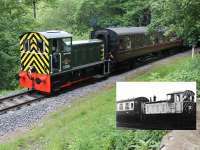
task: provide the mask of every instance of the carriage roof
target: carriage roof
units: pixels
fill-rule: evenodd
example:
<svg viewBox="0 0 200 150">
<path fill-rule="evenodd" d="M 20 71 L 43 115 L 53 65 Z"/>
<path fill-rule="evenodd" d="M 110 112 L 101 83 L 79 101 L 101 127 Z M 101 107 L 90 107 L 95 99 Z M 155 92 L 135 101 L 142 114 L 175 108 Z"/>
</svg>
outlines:
<svg viewBox="0 0 200 150">
<path fill-rule="evenodd" d="M 134 101 L 143 102 L 148 102 L 149 101 L 148 98 L 144 97 L 139 97 L 135 98 L 129 98 L 131 99 L 117 101 L 117 103 L 130 102 Z"/>
<path fill-rule="evenodd" d="M 75 45 L 85 45 L 98 43 L 102 43 L 102 40 L 96 39 L 91 39 L 87 40 L 84 40 L 72 41 L 72 44 Z"/>
<path fill-rule="evenodd" d="M 146 27 L 116 27 L 114 28 L 107 28 L 107 30 L 110 30 L 116 33 L 117 35 L 121 36 L 125 35 L 140 34 L 144 34 L 148 32 L 148 28 Z"/>
</svg>

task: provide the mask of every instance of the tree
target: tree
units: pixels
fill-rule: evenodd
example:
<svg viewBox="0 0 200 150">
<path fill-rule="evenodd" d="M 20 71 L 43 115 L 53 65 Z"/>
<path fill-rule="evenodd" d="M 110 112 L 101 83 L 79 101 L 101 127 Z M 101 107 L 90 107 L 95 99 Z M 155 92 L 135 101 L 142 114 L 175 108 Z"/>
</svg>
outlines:
<svg viewBox="0 0 200 150">
<path fill-rule="evenodd" d="M 15 79 L 15 75 L 17 72 L 19 61 L 19 48 L 18 44 L 19 40 L 19 35 L 23 32 L 28 30 L 31 29 L 33 23 L 31 17 L 27 15 L 28 10 L 24 8 L 26 8 L 22 2 L 10 0 L 4 0 L 0 1 L 0 8 L 1 12 L 0 19 L 0 71 L 0 89 L 10 88 L 11 87 L 15 87 L 17 82 L 13 82 L 13 79 Z"/>
<path fill-rule="evenodd" d="M 151 10 L 152 12 L 151 29 L 155 30 L 158 29 L 163 28 L 166 30 L 166 34 L 176 33 L 177 36 L 185 40 L 185 42 L 186 42 L 191 45 L 196 46 L 197 44 L 200 40 L 200 10 L 199 12 L 200 5 L 200 1 L 194 0 L 154 0 L 152 1 Z"/>
</svg>

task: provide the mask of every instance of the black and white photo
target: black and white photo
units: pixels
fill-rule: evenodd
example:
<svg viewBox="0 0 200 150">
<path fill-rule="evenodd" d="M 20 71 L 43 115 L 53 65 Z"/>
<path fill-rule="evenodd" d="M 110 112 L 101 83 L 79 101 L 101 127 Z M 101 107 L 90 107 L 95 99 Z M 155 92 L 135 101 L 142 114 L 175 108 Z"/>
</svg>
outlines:
<svg viewBox="0 0 200 150">
<path fill-rule="evenodd" d="M 194 82 L 117 82 L 116 105 L 116 121 L 117 127 L 126 128 L 155 129 L 167 129 L 190 130 L 196 130 L 196 83 Z"/>
</svg>

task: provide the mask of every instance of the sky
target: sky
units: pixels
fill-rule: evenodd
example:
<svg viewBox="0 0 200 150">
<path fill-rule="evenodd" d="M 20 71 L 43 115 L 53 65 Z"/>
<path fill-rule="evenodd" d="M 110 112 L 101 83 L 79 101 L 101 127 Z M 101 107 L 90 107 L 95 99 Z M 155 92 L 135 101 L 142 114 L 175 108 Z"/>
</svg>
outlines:
<svg viewBox="0 0 200 150">
<path fill-rule="evenodd" d="M 117 82 L 116 88 L 116 99 L 117 101 L 122 100 L 126 100 L 126 99 L 139 97 L 141 96 L 149 98 L 154 96 L 154 94 L 157 98 L 157 100 L 166 100 L 167 98 L 166 94 L 173 92 L 179 91 L 192 90 L 195 94 L 196 97 L 196 82 Z"/>
</svg>

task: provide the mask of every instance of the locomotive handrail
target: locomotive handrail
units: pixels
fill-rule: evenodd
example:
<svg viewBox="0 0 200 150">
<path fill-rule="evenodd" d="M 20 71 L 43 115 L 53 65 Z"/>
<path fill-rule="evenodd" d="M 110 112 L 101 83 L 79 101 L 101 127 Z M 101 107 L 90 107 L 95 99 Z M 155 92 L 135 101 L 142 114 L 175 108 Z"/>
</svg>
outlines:
<svg viewBox="0 0 200 150">
<path fill-rule="evenodd" d="M 31 66 L 27 72 L 27 75 L 30 80 L 32 80 L 32 69 Z"/>
<path fill-rule="evenodd" d="M 59 70 L 61 73 L 62 68 L 61 64 L 62 65 L 61 57 L 62 59 L 61 54 L 62 53 L 59 53 L 60 61 L 60 70 Z"/>
<path fill-rule="evenodd" d="M 51 75 L 53 72 L 53 61 L 52 54 L 50 54 L 50 61 L 51 65 L 50 63 L 51 67 Z"/>
</svg>

